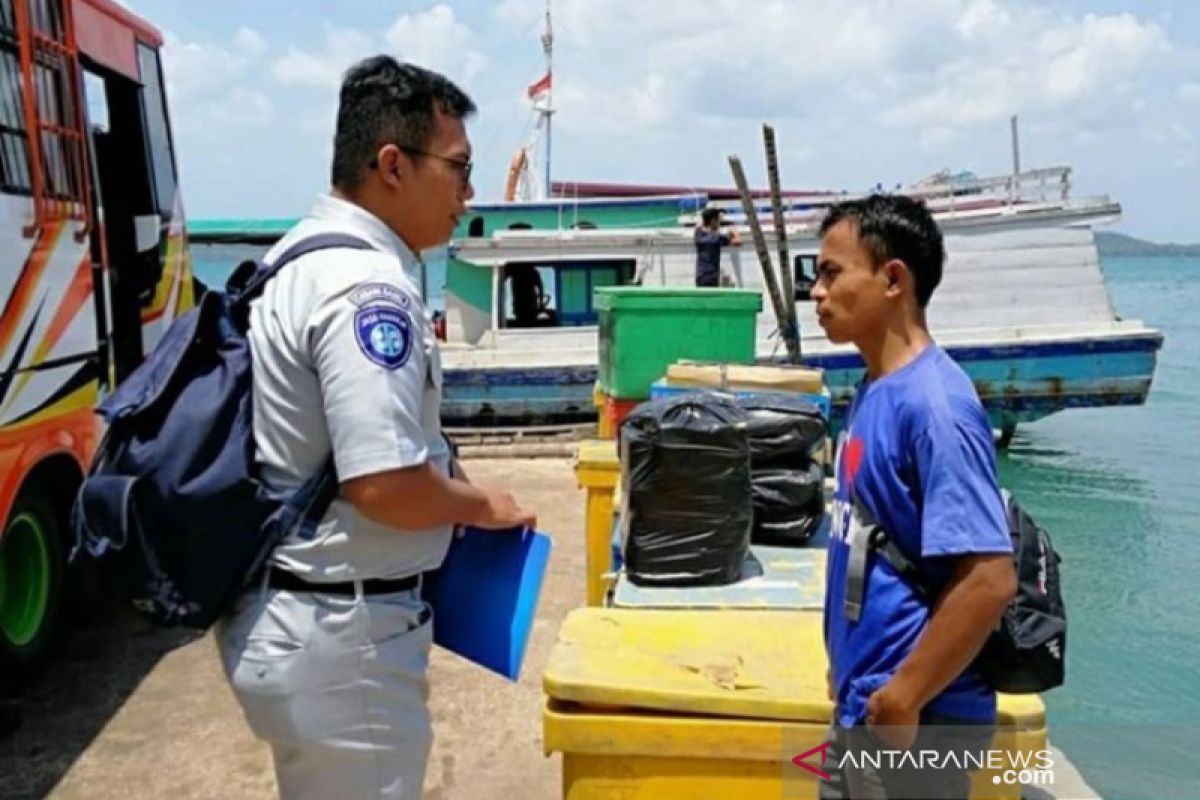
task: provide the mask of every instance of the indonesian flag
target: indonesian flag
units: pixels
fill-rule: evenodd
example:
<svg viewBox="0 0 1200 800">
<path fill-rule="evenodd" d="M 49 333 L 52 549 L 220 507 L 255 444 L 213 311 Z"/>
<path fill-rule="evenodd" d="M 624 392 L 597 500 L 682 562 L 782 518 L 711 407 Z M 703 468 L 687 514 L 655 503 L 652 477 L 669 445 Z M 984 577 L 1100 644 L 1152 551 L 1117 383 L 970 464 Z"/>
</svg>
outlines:
<svg viewBox="0 0 1200 800">
<path fill-rule="evenodd" d="M 541 79 L 529 85 L 527 92 L 528 99 L 534 100 L 538 99 L 550 91 L 552 82 L 551 73 L 547 72 Z"/>
</svg>

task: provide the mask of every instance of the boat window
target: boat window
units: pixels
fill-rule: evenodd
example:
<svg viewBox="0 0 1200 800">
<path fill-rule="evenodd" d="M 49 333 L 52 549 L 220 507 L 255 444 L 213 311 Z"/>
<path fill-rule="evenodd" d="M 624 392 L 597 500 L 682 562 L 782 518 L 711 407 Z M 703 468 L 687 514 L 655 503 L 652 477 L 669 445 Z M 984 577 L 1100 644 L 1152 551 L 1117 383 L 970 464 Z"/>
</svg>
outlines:
<svg viewBox="0 0 1200 800">
<path fill-rule="evenodd" d="M 560 294 L 563 324 L 587 324 L 582 321 L 590 309 L 589 273 L 585 270 L 567 267 L 561 270 Z"/>
<path fill-rule="evenodd" d="M 138 50 L 140 73 L 143 85 L 143 110 L 152 166 L 158 209 L 165 218 L 173 214 L 176 186 L 175 168 L 157 50 L 139 43 Z"/>
<path fill-rule="evenodd" d="M 816 281 L 816 264 L 817 256 L 813 254 L 800 254 L 794 257 L 794 283 L 795 299 L 805 301 L 811 299 L 811 290 Z"/>
<path fill-rule="evenodd" d="M 483 216 L 476 216 L 470 220 L 468 227 L 468 236 L 472 238 L 478 238 L 484 236 L 485 224 Z"/>
<path fill-rule="evenodd" d="M 502 325 L 507 328 L 553 327 L 558 325 L 555 276 L 553 267 L 528 264 L 508 264 L 504 269 Z"/>
<path fill-rule="evenodd" d="M 504 268 L 503 317 L 505 328 L 568 327 L 595 325 L 598 319 L 594 304 L 594 291 L 597 287 L 630 285 L 633 279 L 636 263 L 632 258 L 596 261 L 567 261 L 548 264 L 509 264 Z"/>
</svg>

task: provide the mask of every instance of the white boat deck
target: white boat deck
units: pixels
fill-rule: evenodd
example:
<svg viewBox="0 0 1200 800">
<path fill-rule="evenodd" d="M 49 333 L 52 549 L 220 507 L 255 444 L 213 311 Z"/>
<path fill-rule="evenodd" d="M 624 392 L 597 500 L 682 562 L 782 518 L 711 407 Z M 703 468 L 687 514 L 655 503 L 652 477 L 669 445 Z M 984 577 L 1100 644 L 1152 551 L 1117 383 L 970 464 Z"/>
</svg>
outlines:
<svg viewBox="0 0 1200 800">
<path fill-rule="evenodd" d="M 1151 333 L 1140 321 L 1119 321 L 1105 285 L 1090 224 L 1109 218 L 1118 210 L 1108 202 L 1082 202 L 1066 210 L 1031 212 L 1027 219 L 993 213 L 977 220 L 960 220 L 944 225 L 947 259 L 943 278 L 927 311 L 932 332 L 942 344 L 990 346 L 1057 340 L 1102 339 Z M 493 270 L 494 297 L 501 296 L 501 265 L 513 262 L 547 263 L 555 261 L 634 258 L 643 286 L 692 286 L 695 254 L 689 229 L 603 230 L 503 231 L 488 239 L 464 240 L 456 257 L 481 269 Z M 447 291 L 448 341 L 443 350 L 448 368 L 526 367 L 595 364 L 596 327 L 503 329 L 495 310 L 475 309 Z M 744 288 L 762 291 L 764 284 L 753 247 L 748 242 L 740 248 L 726 248 L 725 267 Z M 850 352 L 828 343 L 817 323 L 812 302 L 796 302 L 804 353 Z M 777 325 L 766 292 L 757 327 L 759 357 L 784 351 L 778 339 L 771 336 Z M 790 258 L 807 257 L 809 271 L 820 245 L 812 228 L 789 228 Z M 768 234 L 768 251 L 776 258 L 776 247 Z"/>
</svg>

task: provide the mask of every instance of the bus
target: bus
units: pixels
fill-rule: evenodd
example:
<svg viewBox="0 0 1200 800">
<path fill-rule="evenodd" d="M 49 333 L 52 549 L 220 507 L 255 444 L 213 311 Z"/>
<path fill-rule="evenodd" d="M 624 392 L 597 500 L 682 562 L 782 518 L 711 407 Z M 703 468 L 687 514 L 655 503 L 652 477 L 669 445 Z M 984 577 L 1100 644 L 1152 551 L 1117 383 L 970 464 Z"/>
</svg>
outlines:
<svg viewBox="0 0 1200 800">
<path fill-rule="evenodd" d="M 29 674 L 47 649 L 74 575 L 67 562 L 73 545 L 69 510 L 103 431 L 94 409 L 104 395 L 139 364 L 173 320 L 193 305 L 195 296 L 160 56 L 163 38 L 156 29 L 112 0 L 0 0 L 0 343 L 0 558 L 0 676 Z"/>
</svg>

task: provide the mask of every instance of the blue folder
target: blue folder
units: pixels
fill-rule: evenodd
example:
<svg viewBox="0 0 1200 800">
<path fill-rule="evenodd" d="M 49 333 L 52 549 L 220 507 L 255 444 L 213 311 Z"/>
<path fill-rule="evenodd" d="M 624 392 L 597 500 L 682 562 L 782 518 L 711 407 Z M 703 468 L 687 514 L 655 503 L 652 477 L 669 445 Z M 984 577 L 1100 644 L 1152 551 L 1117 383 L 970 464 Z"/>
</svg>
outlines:
<svg viewBox="0 0 1200 800">
<path fill-rule="evenodd" d="M 434 643 L 513 681 L 519 678 L 551 549 L 551 539 L 546 535 L 532 530 L 491 531 L 467 528 L 463 535 L 453 540 L 443 566 L 425 575 L 423 595 L 433 609 Z"/>
</svg>

